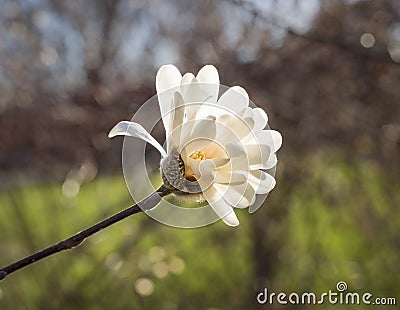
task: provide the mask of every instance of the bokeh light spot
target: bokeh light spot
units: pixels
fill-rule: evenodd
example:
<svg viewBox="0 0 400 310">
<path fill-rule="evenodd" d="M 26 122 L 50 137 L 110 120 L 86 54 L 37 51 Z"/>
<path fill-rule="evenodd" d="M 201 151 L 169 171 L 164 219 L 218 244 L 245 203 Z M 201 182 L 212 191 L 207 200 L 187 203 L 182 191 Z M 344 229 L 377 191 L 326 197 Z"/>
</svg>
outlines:
<svg viewBox="0 0 400 310">
<path fill-rule="evenodd" d="M 169 264 L 169 268 L 170 272 L 176 274 L 180 274 L 184 271 L 185 267 L 185 263 L 184 262 L 180 257 L 175 256 L 171 258 Z"/>
<path fill-rule="evenodd" d="M 58 53 L 55 48 L 49 46 L 43 48 L 40 53 L 40 59 L 43 64 L 48 66 L 52 65 L 57 61 L 58 57 Z"/>
<path fill-rule="evenodd" d="M 164 262 L 156 262 L 158 263 L 154 264 L 152 271 L 154 275 L 155 276 L 160 279 L 162 279 L 166 277 L 169 273 L 169 266 Z"/>
<path fill-rule="evenodd" d="M 150 261 L 154 263 L 161 261 L 166 255 L 166 253 L 163 247 L 157 246 L 153 246 L 149 251 L 148 256 Z"/>
<path fill-rule="evenodd" d="M 154 284 L 152 280 L 147 278 L 139 278 L 135 283 L 134 287 L 136 292 L 141 295 L 143 296 L 147 296 L 151 295 L 154 291 Z"/>
</svg>

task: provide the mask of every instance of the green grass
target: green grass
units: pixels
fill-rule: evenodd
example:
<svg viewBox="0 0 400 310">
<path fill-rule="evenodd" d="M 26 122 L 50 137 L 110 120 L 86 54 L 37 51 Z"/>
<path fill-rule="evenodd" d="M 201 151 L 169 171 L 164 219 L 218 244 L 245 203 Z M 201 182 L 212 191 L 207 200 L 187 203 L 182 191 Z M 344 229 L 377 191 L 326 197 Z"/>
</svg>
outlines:
<svg viewBox="0 0 400 310">
<path fill-rule="evenodd" d="M 372 162 L 364 161 L 349 162 L 338 156 L 319 153 L 307 159 L 299 173 L 301 181 L 292 186 L 285 186 L 284 179 L 278 179 L 278 188 L 271 193 L 266 206 L 252 216 L 244 210 L 237 210 L 242 225 L 232 229 L 219 222 L 204 228 L 187 230 L 168 227 L 154 221 L 143 214 L 137 214 L 95 235 L 73 250 L 57 254 L 13 274 L 0 283 L 0 309 L 228 309 L 254 308 L 256 294 L 262 287 L 255 287 L 255 253 L 264 246 L 269 248 L 271 269 L 265 284 L 270 291 L 298 292 L 309 291 L 320 293 L 335 288 L 338 281 L 346 281 L 350 291 L 371 292 L 375 296 L 397 297 L 400 303 L 399 259 L 400 249 L 399 180 L 388 180 L 384 172 Z M 62 239 L 127 206 L 132 203 L 122 176 L 98 178 L 81 186 L 79 193 L 70 199 L 62 195 L 61 184 L 31 185 L 0 192 L 0 265 L 5 265 L 34 251 Z M 255 219 L 265 229 L 262 243 L 255 244 Z M 139 279 L 150 279 L 151 289 L 142 293 Z M 339 308 L 325 304 L 324 309 Z"/>
</svg>

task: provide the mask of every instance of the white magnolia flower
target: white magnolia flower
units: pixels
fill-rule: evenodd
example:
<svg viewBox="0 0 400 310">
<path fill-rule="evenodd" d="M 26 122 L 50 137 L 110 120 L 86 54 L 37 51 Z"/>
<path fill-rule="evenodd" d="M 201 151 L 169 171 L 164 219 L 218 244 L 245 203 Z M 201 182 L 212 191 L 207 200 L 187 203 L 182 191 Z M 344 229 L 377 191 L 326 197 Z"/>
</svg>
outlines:
<svg viewBox="0 0 400 310">
<path fill-rule="evenodd" d="M 156 86 L 159 104 L 167 139 L 166 150 L 138 123 L 124 121 L 119 123 L 110 131 L 109 136 L 124 135 L 141 138 L 158 149 L 162 156 L 161 169 L 164 184 L 178 195 L 203 197 L 225 223 L 235 227 L 239 222 L 233 208 L 243 208 L 250 207 L 249 211 L 254 212 L 258 207 L 252 207 L 256 199 L 256 194 L 266 194 L 275 187 L 275 179 L 265 171 L 274 167 L 277 162 L 276 151 L 280 148 L 282 141 L 281 133 L 267 129 L 268 116 L 261 108 L 249 108 L 249 98 L 245 90 L 239 86 L 231 87 L 218 98 L 220 85 L 218 72 L 214 66 L 206 65 L 195 76 L 189 72 L 183 76 L 174 65 L 165 65 L 159 69 L 156 79 Z"/>
</svg>

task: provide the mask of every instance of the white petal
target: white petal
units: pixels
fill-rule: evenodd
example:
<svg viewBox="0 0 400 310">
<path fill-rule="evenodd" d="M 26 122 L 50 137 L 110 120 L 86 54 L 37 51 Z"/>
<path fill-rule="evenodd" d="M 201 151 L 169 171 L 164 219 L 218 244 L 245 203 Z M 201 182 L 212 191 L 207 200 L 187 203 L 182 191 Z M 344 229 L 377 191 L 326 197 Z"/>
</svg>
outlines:
<svg viewBox="0 0 400 310">
<path fill-rule="evenodd" d="M 253 187 L 247 183 L 237 185 L 233 185 L 221 184 L 216 183 L 214 186 L 220 194 L 232 207 L 243 208 L 249 207 L 250 205 L 254 203 L 256 196 L 255 198 L 256 193 Z"/>
<path fill-rule="evenodd" d="M 199 178 L 201 176 L 199 167 L 200 163 L 200 161 L 189 157 L 187 157 L 185 161 L 185 163 L 192 171 L 196 177 L 197 178 Z"/>
<path fill-rule="evenodd" d="M 213 140 L 215 139 L 216 131 L 216 126 L 215 119 L 200 119 L 202 120 L 197 121 L 191 132 L 191 137 L 200 138 L 205 138 Z"/>
<path fill-rule="evenodd" d="M 188 120 L 203 118 L 209 114 L 215 114 L 216 109 L 209 105 L 210 104 L 215 104 L 218 98 L 219 86 L 219 80 L 218 73 L 213 66 L 206 66 L 201 69 L 196 77 L 190 73 L 185 74 L 182 79 L 181 86 L 182 93 L 186 104 L 185 112 Z M 208 102 L 209 104 L 203 104 Z"/>
<path fill-rule="evenodd" d="M 269 130 L 270 133 L 272 138 L 274 148 L 273 149 L 274 153 L 275 152 L 281 147 L 282 143 L 282 136 L 279 131 L 273 130 Z"/>
<path fill-rule="evenodd" d="M 227 158 L 214 158 L 212 159 L 208 159 L 214 162 L 212 163 L 214 164 L 216 168 L 220 167 L 228 163 L 229 161 L 229 159 Z"/>
<path fill-rule="evenodd" d="M 228 156 L 228 159 L 221 159 L 222 161 L 215 167 L 218 172 L 230 173 L 233 171 L 248 171 L 250 170 L 246 153 L 242 146 L 235 144 L 229 144 L 224 148 Z"/>
<path fill-rule="evenodd" d="M 243 155 L 235 157 L 229 158 L 229 162 L 224 165 L 222 165 L 219 167 L 217 167 L 217 171 L 220 172 L 238 171 L 242 171 L 246 172 L 251 170 L 250 169 L 248 162 L 247 155 L 244 153 Z"/>
<path fill-rule="evenodd" d="M 212 174 L 214 179 L 213 181 L 217 180 L 216 179 L 216 175 L 219 173 L 231 173 L 230 160 L 231 159 L 225 158 L 212 158 L 214 159 L 209 159 L 201 161 L 200 168 L 200 173 L 203 174 Z"/>
<path fill-rule="evenodd" d="M 216 84 L 218 85 L 219 83 L 219 75 L 217 69 L 212 65 L 204 65 L 199 71 L 197 75 L 197 81 L 198 79 L 199 83 Z"/>
<path fill-rule="evenodd" d="M 245 148 L 250 167 L 264 167 L 269 158 L 271 153 L 270 151 L 270 147 L 264 144 L 254 144 L 250 145 L 245 145 L 244 148 Z"/>
<path fill-rule="evenodd" d="M 214 120 L 210 119 L 202 119 L 198 120 L 187 122 L 182 130 L 182 135 L 180 143 L 180 149 L 177 151 L 181 152 L 184 147 L 187 157 L 193 152 L 205 147 L 213 141 L 215 140 L 216 132 L 216 124 Z M 187 130 L 187 129 L 191 128 L 191 131 Z"/>
<path fill-rule="evenodd" d="M 185 74 L 182 79 L 181 86 L 182 92 L 186 103 L 196 103 L 191 105 L 186 105 L 186 111 L 187 119 L 191 120 L 195 118 L 201 118 L 211 113 L 214 113 L 209 105 L 203 105 L 203 102 L 215 104 L 217 101 L 219 89 L 219 78 L 217 69 L 210 65 L 205 65 L 198 73 L 196 77 L 190 73 Z"/>
<path fill-rule="evenodd" d="M 203 102 L 206 98 L 206 94 L 204 94 L 197 80 L 193 75 L 192 73 L 186 73 L 183 77 L 181 83 L 181 90 L 186 104 L 187 103 L 199 103 Z"/>
<path fill-rule="evenodd" d="M 277 156 L 273 153 L 271 153 L 271 154 L 267 161 L 264 165 L 262 165 L 264 166 L 259 168 L 266 169 L 270 169 L 274 167 L 275 165 L 276 167 L 277 161 Z"/>
<path fill-rule="evenodd" d="M 249 207 L 248 212 L 251 214 L 257 211 L 264 203 L 265 199 L 265 195 L 257 195 L 256 197 L 256 201 L 250 206 Z"/>
<path fill-rule="evenodd" d="M 258 194 L 265 194 L 269 192 L 274 188 L 276 184 L 276 180 L 269 174 L 264 171 L 260 170 L 252 170 L 248 175 L 248 181 L 251 186 L 255 189 L 257 195 Z"/>
<path fill-rule="evenodd" d="M 222 158 L 216 158 L 204 160 L 197 160 L 190 157 L 186 157 L 185 162 L 190 168 L 194 174 L 199 184 L 203 191 L 207 189 L 211 185 L 215 182 L 216 172 L 216 168 L 222 165 L 226 164 L 226 162 L 230 160 Z"/>
<path fill-rule="evenodd" d="M 222 219 L 226 225 L 234 227 L 237 226 L 240 224 L 238 219 L 234 211 L 232 210 L 229 214 L 222 218 Z"/>
<path fill-rule="evenodd" d="M 230 159 L 241 157 L 246 155 L 246 152 L 243 146 L 239 144 L 228 143 L 226 146 L 226 151 Z"/>
<path fill-rule="evenodd" d="M 139 138 L 149 143 L 155 147 L 159 151 L 163 157 L 166 157 L 167 155 L 164 149 L 140 124 L 132 122 L 126 121 L 121 121 L 112 128 L 108 136 L 110 138 L 114 137 L 118 135 L 126 136 L 130 136 Z"/>
<path fill-rule="evenodd" d="M 245 148 L 249 145 L 255 144 L 259 143 L 262 149 L 269 147 L 270 152 L 263 151 L 262 160 L 259 164 L 256 164 L 257 158 L 257 154 L 248 149 L 246 153 L 254 155 L 254 158 L 249 156 L 249 160 L 251 159 L 252 164 L 251 165 L 251 169 L 270 169 L 274 167 L 277 163 L 277 158 L 275 153 L 282 143 L 282 138 L 279 132 L 272 130 L 264 130 L 258 133 L 257 133 L 255 138 L 251 139 L 245 143 Z"/>
<path fill-rule="evenodd" d="M 183 123 L 184 115 L 184 100 L 182 96 L 179 92 L 175 92 L 173 96 L 173 103 L 174 109 L 173 124 L 172 129 L 174 129 L 176 128 Z"/>
<path fill-rule="evenodd" d="M 174 88 L 180 85 L 182 78 L 182 76 L 179 70 L 173 65 L 168 64 L 170 65 L 163 65 L 158 71 L 156 77 L 156 87 L 157 93 L 161 93 L 169 89 Z"/>
<path fill-rule="evenodd" d="M 196 78 L 195 77 L 192 73 L 185 73 L 182 78 L 180 84 L 183 85 L 191 84 L 192 83 L 197 82 Z"/>
<path fill-rule="evenodd" d="M 259 108 L 254 108 L 253 111 L 253 118 L 255 122 L 254 130 L 257 131 L 261 130 L 265 128 L 268 122 L 268 117 L 266 113 L 263 109 Z"/>
<path fill-rule="evenodd" d="M 218 168 L 219 171 L 249 171 L 250 169 L 248 160 L 247 155 L 243 147 L 243 146 L 236 144 L 228 144 L 226 147 L 226 151 L 228 155 L 229 159 L 229 163 L 225 165 Z"/>
<path fill-rule="evenodd" d="M 202 67 L 198 73 L 196 77 L 203 91 L 206 95 L 207 97 L 204 102 L 216 103 L 218 98 L 219 88 L 219 77 L 217 69 L 213 66 L 211 65 L 207 65 L 203 67 Z"/>
<path fill-rule="evenodd" d="M 181 139 L 182 125 L 184 117 L 184 112 L 185 108 L 183 98 L 179 92 L 175 92 L 173 96 L 173 105 L 172 122 L 171 131 L 167 139 L 167 152 L 169 153 L 173 148 L 178 149 Z"/>
<path fill-rule="evenodd" d="M 208 189 L 208 188 L 212 186 L 215 180 L 215 174 L 216 176 L 215 169 L 215 165 L 213 161 L 209 160 L 201 160 L 203 161 L 198 161 L 199 163 L 199 168 L 200 176 L 196 178 L 203 192 L 204 191 Z"/>
<path fill-rule="evenodd" d="M 249 103 L 249 97 L 247 93 L 243 88 L 238 86 L 235 86 L 230 88 L 223 94 L 222 95 L 218 101 L 219 104 L 223 107 L 234 113 L 239 113 L 243 112 L 248 105 Z"/>
<path fill-rule="evenodd" d="M 241 184 L 246 182 L 247 180 L 245 175 L 240 173 L 235 173 L 232 171 L 217 171 L 215 179 L 216 184 L 217 183 L 235 185 Z"/>
<path fill-rule="evenodd" d="M 251 167 L 251 170 L 262 169 L 270 169 L 277 165 L 277 157 L 275 153 L 270 153 L 270 154 L 267 160 L 258 164 L 254 164 L 249 167 L 249 170 Z"/>
<path fill-rule="evenodd" d="M 158 70 L 156 78 L 156 86 L 158 98 L 162 119 L 166 133 L 166 137 L 168 138 L 172 130 L 173 114 L 173 92 L 176 91 L 180 84 L 182 77 L 180 72 L 175 66 L 171 65 L 164 65 Z"/>
<path fill-rule="evenodd" d="M 227 225 L 232 226 L 236 226 L 240 223 L 239 222 L 233 209 L 223 198 L 213 186 L 212 186 L 207 189 L 208 190 L 203 191 L 204 196 L 214 211 Z"/>
<path fill-rule="evenodd" d="M 282 137 L 280 133 L 278 131 L 274 130 L 263 130 L 260 132 L 256 133 L 256 136 L 245 142 L 248 144 L 264 144 L 270 146 L 272 153 L 274 153 L 281 147 L 282 143 Z"/>
<path fill-rule="evenodd" d="M 218 127 L 218 132 L 217 139 L 220 141 L 231 141 L 232 137 L 237 140 L 241 140 L 252 133 L 254 124 L 254 120 L 248 117 L 247 118 L 243 118 L 236 114 L 231 113 L 227 113 L 217 117 Z"/>
<path fill-rule="evenodd" d="M 201 160 L 200 163 L 200 173 L 203 174 L 212 174 L 216 179 L 217 169 L 218 168 L 224 165 L 229 162 L 229 159 L 227 158 L 211 158 L 213 159 Z"/>
<path fill-rule="evenodd" d="M 207 159 L 216 158 L 227 158 L 227 154 L 224 149 L 222 145 L 214 141 L 213 141 L 210 143 L 205 147 L 201 149 L 205 154 L 205 156 Z"/>
<path fill-rule="evenodd" d="M 214 182 L 215 178 L 215 173 L 213 168 L 216 166 L 210 161 L 203 161 L 193 159 L 189 157 L 188 157 L 186 162 L 185 162 L 187 166 L 191 169 L 194 174 L 195 177 L 203 192 L 209 188 L 210 187 L 211 187 Z"/>
</svg>

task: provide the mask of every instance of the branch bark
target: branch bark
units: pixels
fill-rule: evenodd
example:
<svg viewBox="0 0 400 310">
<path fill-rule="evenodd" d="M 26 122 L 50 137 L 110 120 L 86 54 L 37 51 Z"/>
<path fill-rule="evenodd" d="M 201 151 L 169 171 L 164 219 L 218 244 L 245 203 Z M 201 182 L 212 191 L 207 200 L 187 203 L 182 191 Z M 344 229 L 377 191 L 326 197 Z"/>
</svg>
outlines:
<svg viewBox="0 0 400 310">
<path fill-rule="evenodd" d="M 59 252 L 73 248 L 79 245 L 87 238 L 103 229 L 112 225 L 132 215 L 143 211 L 144 210 L 148 210 L 156 206 L 161 200 L 161 198 L 171 193 L 172 192 L 163 185 L 162 185 L 157 190 L 136 204 L 125 209 L 91 226 L 83 230 L 64 240 L 52 245 L 26 257 L 0 269 L 0 281 L 10 274 L 35 262 Z"/>
</svg>

